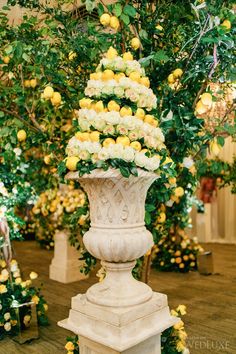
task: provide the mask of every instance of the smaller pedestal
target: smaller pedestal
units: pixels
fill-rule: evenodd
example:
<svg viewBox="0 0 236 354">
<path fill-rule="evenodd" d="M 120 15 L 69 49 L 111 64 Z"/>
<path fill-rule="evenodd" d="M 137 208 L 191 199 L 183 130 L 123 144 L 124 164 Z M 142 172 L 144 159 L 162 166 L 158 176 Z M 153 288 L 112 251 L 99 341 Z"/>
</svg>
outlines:
<svg viewBox="0 0 236 354">
<path fill-rule="evenodd" d="M 63 283 L 69 283 L 79 281 L 89 277 L 80 272 L 80 269 L 84 262 L 79 260 L 80 253 L 76 248 L 70 245 L 69 240 L 69 233 L 66 229 L 61 231 L 57 231 L 55 235 L 55 240 L 54 257 L 52 260 L 49 271 L 49 278 L 57 281 Z"/>
<path fill-rule="evenodd" d="M 86 295 L 78 295 L 72 299 L 72 307 L 68 319 L 59 322 L 58 325 L 67 329 L 79 335 L 80 341 L 80 354 L 161 354 L 161 346 L 160 341 L 161 333 L 166 329 L 172 326 L 179 321 L 179 318 L 171 316 L 167 302 L 167 296 L 160 293 L 153 293 L 150 300 L 139 305 L 115 308 L 107 306 L 101 306 L 88 301 Z"/>
</svg>

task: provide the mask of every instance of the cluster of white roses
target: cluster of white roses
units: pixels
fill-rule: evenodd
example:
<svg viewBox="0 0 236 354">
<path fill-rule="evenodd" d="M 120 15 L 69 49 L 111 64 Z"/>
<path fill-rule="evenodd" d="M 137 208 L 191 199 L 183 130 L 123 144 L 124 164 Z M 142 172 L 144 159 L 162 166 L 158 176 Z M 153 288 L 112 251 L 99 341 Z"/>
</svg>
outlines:
<svg viewBox="0 0 236 354">
<path fill-rule="evenodd" d="M 135 141 L 144 138 L 144 143 L 147 147 L 160 150 L 165 147 L 164 142 L 164 136 L 160 128 L 156 128 L 145 122 L 132 116 L 127 116 L 121 117 L 120 113 L 115 111 L 107 112 L 102 112 L 98 113 L 92 109 L 81 109 L 76 112 L 78 117 L 78 121 L 81 131 L 90 131 L 91 127 L 101 132 L 105 135 L 115 135 L 115 134 L 127 136 L 129 137 L 130 141 Z"/>
<path fill-rule="evenodd" d="M 139 62 L 135 60 L 127 60 L 125 61 L 122 57 L 118 56 L 112 59 L 104 58 L 101 60 L 99 65 L 96 70 L 98 72 L 103 70 L 104 69 L 108 69 L 125 73 L 128 77 L 132 72 L 138 72 L 141 76 L 145 76 L 145 71 L 141 66 Z"/>
<path fill-rule="evenodd" d="M 142 108 L 146 108 L 148 112 L 157 107 L 157 99 L 152 90 L 143 85 L 136 82 L 127 77 L 122 77 L 117 81 L 113 79 L 107 81 L 97 80 L 89 80 L 87 86 L 85 90 L 85 95 L 89 97 L 94 97 L 98 98 L 102 96 L 112 96 L 114 95 L 119 98 L 124 98 L 128 99 L 132 102 L 137 104 L 137 107 Z"/>
<path fill-rule="evenodd" d="M 149 157 L 145 155 L 145 151 L 138 152 L 130 146 L 124 146 L 121 144 L 112 144 L 107 147 L 103 147 L 99 142 L 93 142 L 87 141 L 83 142 L 79 141 L 76 137 L 71 138 L 67 147 L 66 152 L 68 156 L 75 156 L 82 160 L 88 160 L 90 157 L 94 163 L 100 161 L 104 161 L 117 158 L 122 159 L 127 162 L 135 162 L 138 167 L 144 168 L 149 171 L 154 171 L 158 169 L 160 165 L 160 159 L 161 159 L 159 155 L 154 155 L 153 157 Z"/>
</svg>

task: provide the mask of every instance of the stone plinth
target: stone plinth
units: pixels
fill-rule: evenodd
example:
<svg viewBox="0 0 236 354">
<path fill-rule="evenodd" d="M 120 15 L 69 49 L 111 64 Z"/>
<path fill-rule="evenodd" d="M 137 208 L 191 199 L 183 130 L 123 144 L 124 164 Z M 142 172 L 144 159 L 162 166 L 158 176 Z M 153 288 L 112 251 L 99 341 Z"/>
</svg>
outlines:
<svg viewBox="0 0 236 354">
<path fill-rule="evenodd" d="M 62 283 L 69 283 L 78 281 L 87 278 L 80 270 L 83 265 L 83 261 L 79 260 L 80 252 L 74 247 L 70 245 L 69 240 L 69 231 L 65 230 L 57 231 L 54 238 L 54 257 L 52 260 L 49 271 L 49 275 L 50 279 L 55 280 Z"/>
<path fill-rule="evenodd" d="M 153 245 L 153 236 L 145 227 L 144 220 L 146 194 L 148 189 L 157 177 L 155 174 L 139 170 L 137 177 L 133 176 L 125 178 L 116 170 L 111 169 L 107 171 L 95 170 L 89 175 L 79 177 L 77 172 L 68 174 L 66 178 L 78 180 L 88 195 L 90 206 L 91 228 L 83 237 L 84 245 L 91 254 L 102 261 L 102 265 L 107 270 L 105 279 L 89 288 L 86 294 L 77 296 L 72 299 L 72 306 L 68 319 L 61 321 L 59 325 L 81 336 L 80 347 L 81 354 L 161 354 L 160 338 L 162 331 L 175 324 L 179 320 L 170 315 L 167 298 L 164 294 L 154 293 L 149 286 L 133 278 L 132 273 L 136 260 L 150 250 Z"/>
</svg>

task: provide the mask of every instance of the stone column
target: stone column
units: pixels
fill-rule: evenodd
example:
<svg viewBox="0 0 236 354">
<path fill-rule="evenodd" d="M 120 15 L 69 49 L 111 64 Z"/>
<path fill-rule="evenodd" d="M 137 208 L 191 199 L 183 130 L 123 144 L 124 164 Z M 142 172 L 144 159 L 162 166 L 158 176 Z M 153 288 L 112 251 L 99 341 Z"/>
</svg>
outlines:
<svg viewBox="0 0 236 354">
<path fill-rule="evenodd" d="M 57 281 L 63 283 L 69 283 L 78 281 L 86 278 L 89 276 L 84 275 L 80 270 L 83 265 L 83 261 L 79 260 L 80 252 L 74 247 L 70 245 L 69 238 L 69 230 L 63 230 L 61 231 L 57 231 L 55 235 L 54 242 L 55 246 L 54 247 L 54 257 L 52 260 L 49 270 L 49 278 Z"/>
<path fill-rule="evenodd" d="M 138 177 L 132 176 L 125 178 L 116 170 L 111 169 L 107 171 L 95 170 L 90 174 L 79 178 L 77 172 L 67 174 L 67 178 L 78 180 L 88 195 L 90 206 L 91 228 L 84 236 L 83 240 L 88 251 L 102 261 L 102 265 L 106 268 L 106 275 L 105 280 L 89 288 L 85 295 L 80 294 L 72 298 L 72 308 L 69 314 L 69 319 L 59 322 L 59 326 L 70 330 L 80 336 L 80 354 L 161 354 L 160 338 L 162 331 L 175 324 L 179 319 L 170 315 L 166 294 L 154 293 L 149 286 L 134 279 L 132 275 L 132 270 L 135 265 L 136 259 L 144 255 L 153 246 L 153 239 L 151 233 L 145 228 L 144 219 L 146 194 L 149 187 L 157 177 L 155 174 L 139 170 Z"/>
</svg>

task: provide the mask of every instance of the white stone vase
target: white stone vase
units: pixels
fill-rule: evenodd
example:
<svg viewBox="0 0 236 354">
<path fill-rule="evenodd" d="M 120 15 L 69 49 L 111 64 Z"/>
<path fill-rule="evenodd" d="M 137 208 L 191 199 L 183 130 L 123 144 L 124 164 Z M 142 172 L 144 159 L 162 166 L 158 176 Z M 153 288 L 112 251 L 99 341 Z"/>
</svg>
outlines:
<svg viewBox="0 0 236 354">
<path fill-rule="evenodd" d="M 103 354 L 107 353 L 138 354 L 157 354 L 161 353 L 160 337 L 163 330 L 174 324 L 177 320 L 170 315 L 166 294 L 154 293 L 148 285 L 134 279 L 132 275 L 132 270 L 136 263 L 136 259 L 144 255 L 153 246 L 153 238 L 150 232 L 146 229 L 144 221 L 145 211 L 145 202 L 147 191 L 156 178 L 156 174 L 138 169 L 138 176 L 123 177 L 118 170 L 112 169 L 105 171 L 98 169 L 89 174 L 79 178 L 78 172 L 72 172 L 67 175 L 67 179 L 78 180 L 88 195 L 90 207 L 91 228 L 84 236 L 83 240 L 86 248 L 92 255 L 101 260 L 106 270 L 106 276 L 104 280 L 90 287 L 85 295 L 78 295 L 72 299 L 72 307 L 68 319 L 61 321 L 59 325 L 80 335 L 80 346 L 81 354 Z"/>
</svg>

